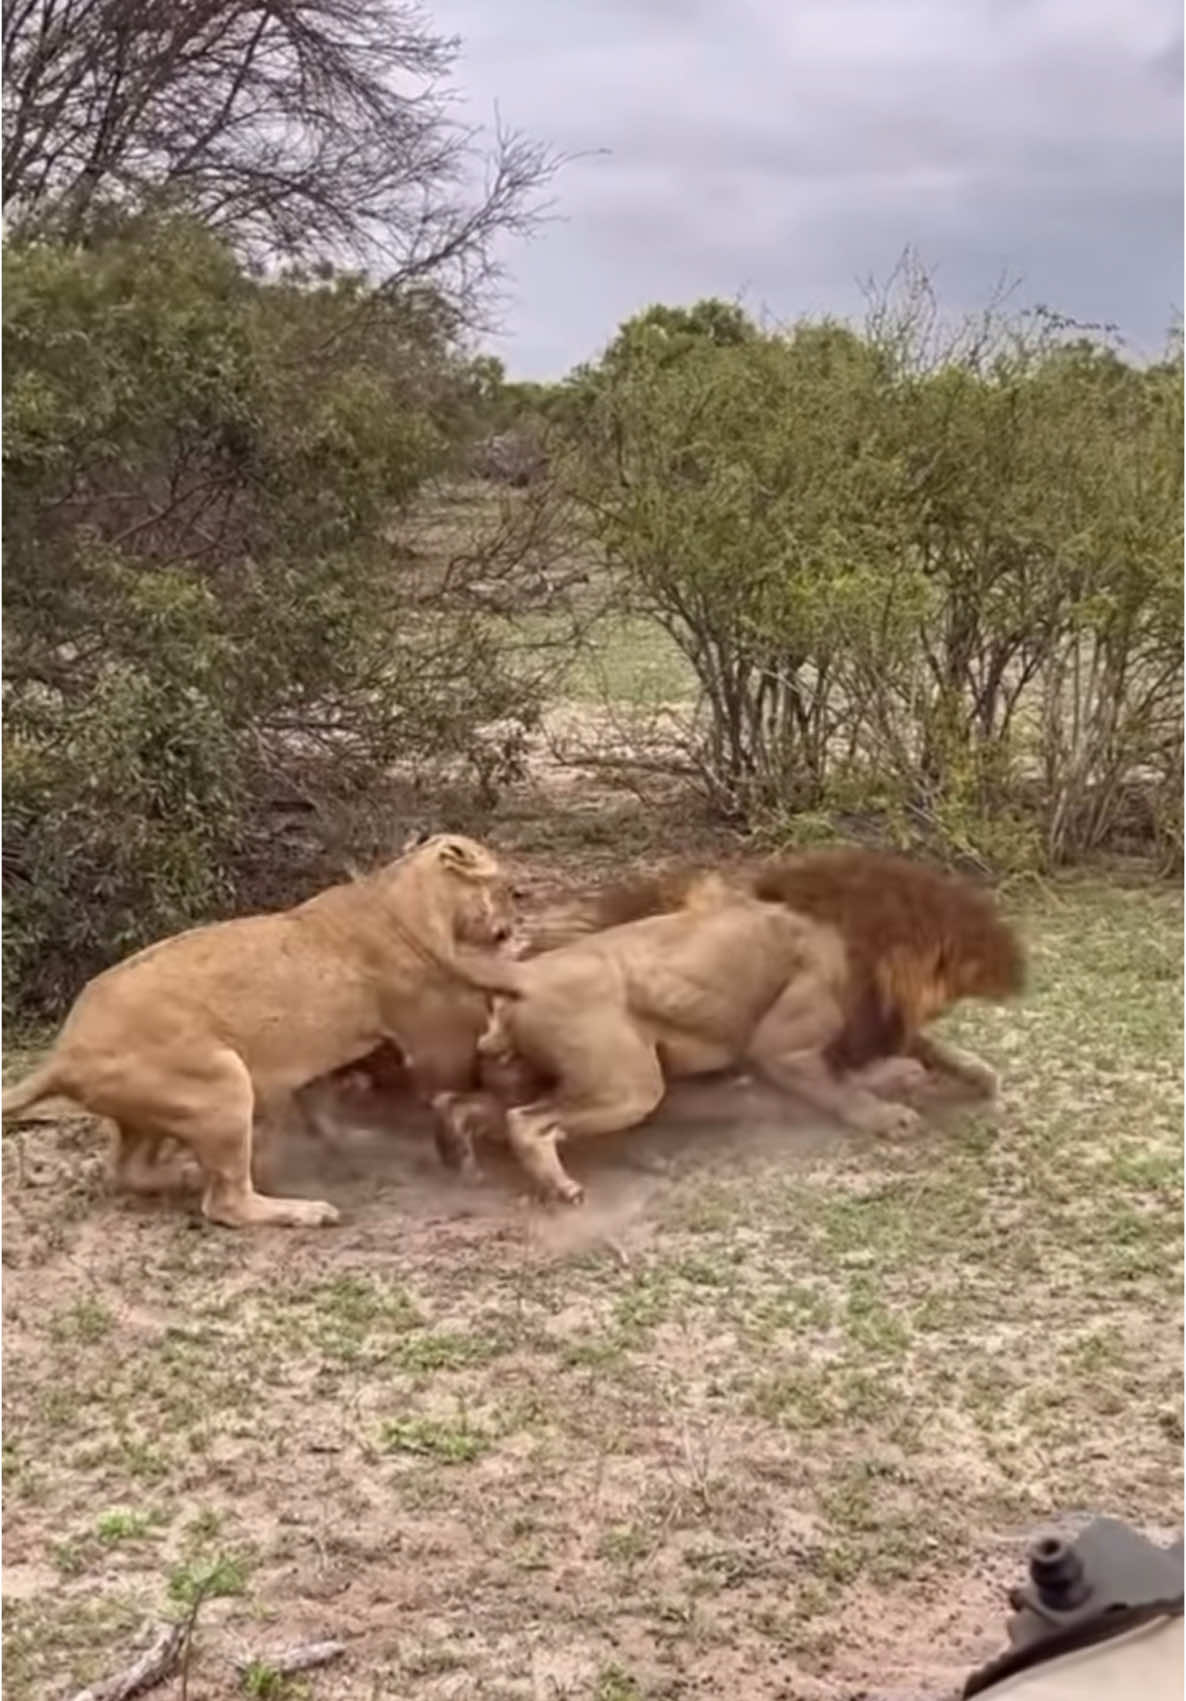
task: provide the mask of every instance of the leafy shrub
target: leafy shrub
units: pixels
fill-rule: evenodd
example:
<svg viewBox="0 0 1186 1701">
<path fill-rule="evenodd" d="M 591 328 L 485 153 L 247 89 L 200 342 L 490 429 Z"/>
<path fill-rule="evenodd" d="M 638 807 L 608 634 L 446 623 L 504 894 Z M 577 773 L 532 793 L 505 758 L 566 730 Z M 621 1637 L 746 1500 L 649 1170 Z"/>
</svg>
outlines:
<svg viewBox="0 0 1186 1701">
<path fill-rule="evenodd" d="M 1182 349 L 1144 370 L 1055 319 L 979 322 L 938 343 L 924 283 L 917 279 L 898 313 L 874 314 L 865 335 L 825 322 L 765 333 L 702 305 L 679 315 L 655 309 L 624 326 L 600 365 L 575 375 L 586 413 L 568 469 L 587 524 L 615 575 L 620 600 L 663 626 L 693 666 L 701 699 L 684 751 L 717 807 L 746 821 L 874 813 L 909 835 L 988 862 L 1055 864 L 1112 845 L 1180 856 L 1182 795 Z"/>
<path fill-rule="evenodd" d="M 499 575 L 513 584 L 524 546 L 514 514 L 500 514 L 493 539 L 471 541 L 444 568 L 412 547 L 404 521 L 412 502 L 455 453 L 448 431 L 456 381 L 448 332 L 432 314 L 432 300 L 374 294 L 350 276 L 255 278 L 213 236 L 188 222 L 138 223 L 90 249 L 21 242 L 5 251 L 5 561 L 6 1001 L 27 1015 L 52 1011 L 96 968 L 156 936 L 263 893 L 244 887 L 245 869 L 268 864 L 277 802 L 304 804 L 325 819 L 349 799 L 378 795 L 389 768 L 465 751 L 479 722 L 534 712 L 537 685 L 506 665 L 473 588 Z M 291 898 L 282 880 L 268 898 Z"/>
</svg>

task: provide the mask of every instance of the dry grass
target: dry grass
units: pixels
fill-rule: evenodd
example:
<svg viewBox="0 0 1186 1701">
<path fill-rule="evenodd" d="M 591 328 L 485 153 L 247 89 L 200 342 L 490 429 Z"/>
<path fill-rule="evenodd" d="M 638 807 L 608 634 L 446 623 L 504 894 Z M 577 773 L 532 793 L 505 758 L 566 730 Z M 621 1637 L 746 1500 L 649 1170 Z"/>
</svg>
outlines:
<svg viewBox="0 0 1186 1701">
<path fill-rule="evenodd" d="M 179 1610 L 216 1567 L 200 1620 L 190 1695 L 657 1701 L 659 1697 L 937 1695 L 998 1644 L 1019 1541 L 1044 1519 L 1100 1507 L 1155 1528 L 1178 1519 L 1181 1488 L 1181 901 L 1163 891 L 1080 886 L 1032 900 L 1035 988 L 1014 1011 L 969 1011 L 956 1025 L 1008 1080 L 998 1114 L 946 1116 L 910 1143 L 877 1146 L 716 1105 L 697 1130 L 656 1128 L 572 1162 L 589 1183 L 591 1206 L 571 1223 L 515 1203 L 503 1175 L 472 1196 L 436 1176 L 426 1144 L 392 1143 L 374 1178 L 329 1182 L 348 1219 L 337 1232 L 231 1234 L 200 1226 L 189 1209 L 109 1198 L 93 1132 L 81 1121 L 5 1139 L 5 1671 L 10 1701 L 56 1696 L 123 1663 L 146 1619 Z M 268 1672 L 268 1651 L 322 1635 L 349 1643 L 340 1665 L 287 1682 Z M 232 1658 L 262 1660 L 240 1681 Z"/>
</svg>

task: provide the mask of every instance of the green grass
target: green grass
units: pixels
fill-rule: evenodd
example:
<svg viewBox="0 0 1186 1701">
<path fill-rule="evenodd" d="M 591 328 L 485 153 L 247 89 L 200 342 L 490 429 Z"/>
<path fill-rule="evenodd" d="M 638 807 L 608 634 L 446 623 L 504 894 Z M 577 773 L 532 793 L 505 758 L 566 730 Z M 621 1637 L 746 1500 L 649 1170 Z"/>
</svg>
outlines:
<svg viewBox="0 0 1186 1701">
<path fill-rule="evenodd" d="M 468 1463 L 480 1457 L 490 1443 L 487 1437 L 471 1428 L 464 1418 L 451 1423 L 424 1416 L 388 1420 L 381 1427 L 381 1445 L 388 1452 L 413 1454 L 434 1459 L 447 1464 Z"/>
<path fill-rule="evenodd" d="M 557 653 L 557 670 L 551 685 L 557 698 L 602 708 L 613 703 L 630 712 L 688 701 L 696 695 L 695 676 L 688 660 L 658 623 L 643 616 L 608 614 L 584 624 L 573 653 L 564 659 Z M 544 665 L 548 644 L 560 644 L 571 629 L 566 618 L 526 615 L 497 627 L 519 665 L 533 672 Z"/>
<path fill-rule="evenodd" d="M 206 1593 L 194 1681 L 213 1694 L 238 1684 L 229 1659 L 258 1648 L 258 1694 L 272 1690 L 267 1651 L 348 1625 L 368 1695 L 414 1696 L 452 1670 L 494 1701 L 538 1690 L 606 1701 L 675 1697 L 692 1684 L 772 1698 L 799 1673 L 830 1672 L 841 1690 L 871 1597 L 893 1603 L 963 1567 L 980 1629 L 989 1610 L 975 1580 L 1020 1536 L 1064 1509 L 1095 1508 L 1159 1527 L 1181 1501 L 1182 1425 L 1181 898 L 1165 889 L 1082 884 L 1034 890 L 1021 916 L 1032 946 L 1033 988 L 1016 1008 L 961 1010 L 950 1031 L 998 1065 L 1006 1085 L 999 1110 L 960 1112 L 896 1144 L 836 1140 L 784 1161 L 680 1171 L 622 1239 L 627 1260 L 599 1247 L 545 1257 L 516 1218 L 422 1220 L 403 1211 L 399 1188 L 360 1190 L 344 1227 L 324 1236 L 234 1235 L 193 1228 L 179 1212 L 110 1202 L 76 1133 L 35 1135 L 49 1182 L 6 1188 L 6 1561 L 24 1591 L 6 1611 L 7 1693 L 17 1701 L 74 1688 L 126 1664 L 139 1626 Z M 54 1236 L 67 1178 L 81 1213 Z"/>
<path fill-rule="evenodd" d="M 600 703 L 621 703 L 642 707 L 689 701 L 695 694 L 695 679 L 689 661 L 657 623 L 644 617 L 608 616 L 596 626 L 566 675 L 565 690 L 574 699 Z"/>
</svg>

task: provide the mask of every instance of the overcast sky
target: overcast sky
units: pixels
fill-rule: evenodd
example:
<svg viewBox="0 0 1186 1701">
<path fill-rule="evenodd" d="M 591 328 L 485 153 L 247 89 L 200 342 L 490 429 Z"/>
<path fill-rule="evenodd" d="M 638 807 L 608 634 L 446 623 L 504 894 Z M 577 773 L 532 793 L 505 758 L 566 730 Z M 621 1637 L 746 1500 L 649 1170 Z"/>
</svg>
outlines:
<svg viewBox="0 0 1186 1701">
<path fill-rule="evenodd" d="M 933 269 L 943 306 L 958 311 L 982 305 L 1002 272 L 1020 280 L 1018 303 L 1045 302 L 1081 319 L 1114 321 L 1138 349 L 1156 350 L 1182 298 L 1182 0 L 428 0 L 436 27 L 463 38 L 458 75 L 469 120 L 488 123 L 497 102 L 504 121 L 566 152 L 610 151 L 566 166 L 556 186 L 561 221 L 508 254 L 513 286 L 500 351 L 516 377 L 556 377 L 606 344 L 620 320 L 655 300 L 674 304 L 720 294 L 784 320 L 802 313 L 860 313 L 859 279 L 886 276 L 907 244 Z"/>
</svg>

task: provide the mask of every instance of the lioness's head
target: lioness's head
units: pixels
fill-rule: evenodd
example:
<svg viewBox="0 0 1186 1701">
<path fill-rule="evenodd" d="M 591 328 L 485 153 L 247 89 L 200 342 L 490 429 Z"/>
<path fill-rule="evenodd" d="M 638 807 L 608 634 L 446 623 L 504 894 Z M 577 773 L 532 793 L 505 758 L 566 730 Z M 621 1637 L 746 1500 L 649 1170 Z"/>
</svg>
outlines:
<svg viewBox="0 0 1186 1701">
<path fill-rule="evenodd" d="M 515 936 L 516 902 L 511 882 L 494 855 L 477 841 L 458 834 L 442 834 L 417 838 L 405 854 L 423 866 L 423 870 L 443 886 L 442 907 L 447 910 L 454 938 L 463 943 L 481 947 L 499 947 L 509 945 Z"/>
</svg>

